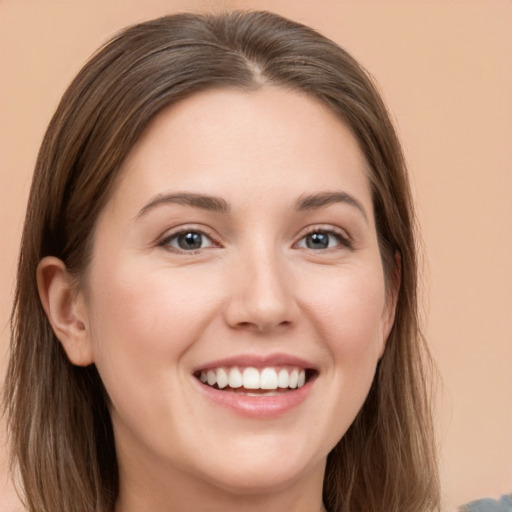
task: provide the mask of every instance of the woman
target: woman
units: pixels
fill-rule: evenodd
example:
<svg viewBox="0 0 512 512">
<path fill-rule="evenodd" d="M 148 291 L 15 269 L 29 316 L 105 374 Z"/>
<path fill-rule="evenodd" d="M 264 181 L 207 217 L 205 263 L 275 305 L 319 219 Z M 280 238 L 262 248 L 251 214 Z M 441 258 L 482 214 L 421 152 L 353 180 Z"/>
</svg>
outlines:
<svg viewBox="0 0 512 512">
<path fill-rule="evenodd" d="M 206 16 L 186 14 L 166 17 L 129 28 L 112 40 L 87 63 L 65 94 L 48 129 L 37 162 L 24 231 L 13 320 L 12 352 L 4 394 L 16 469 L 20 472 L 23 497 L 29 511 L 194 511 L 239 510 L 418 511 L 438 509 L 438 480 L 426 383 L 429 360 L 417 323 L 417 276 L 412 204 L 401 150 L 384 105 L 366 73 L 345 51 L 310 29 L 272 14 L 256 12 Z"/>
</svg>

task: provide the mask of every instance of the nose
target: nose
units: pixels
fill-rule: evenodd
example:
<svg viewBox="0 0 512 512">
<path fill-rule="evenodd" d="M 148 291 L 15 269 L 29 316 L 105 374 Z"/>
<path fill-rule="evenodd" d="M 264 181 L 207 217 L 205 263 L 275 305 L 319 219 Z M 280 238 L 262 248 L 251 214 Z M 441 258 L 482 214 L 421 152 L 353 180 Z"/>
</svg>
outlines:
<svg viewBox="0 0 512 512">
<path fill-rule="evenodd" d="M 240 256 L 240 263 L 231 275 L 229 297 L 224 311 L 226 323 L 232 328 L 247 330 L 262 333 L 292 326 L 298 318 L 298 307 L 295 297 L 295 291 L 292 274 L 285 263 L 268 249 L 255 251 L 251 256 Z"/>
</svg>

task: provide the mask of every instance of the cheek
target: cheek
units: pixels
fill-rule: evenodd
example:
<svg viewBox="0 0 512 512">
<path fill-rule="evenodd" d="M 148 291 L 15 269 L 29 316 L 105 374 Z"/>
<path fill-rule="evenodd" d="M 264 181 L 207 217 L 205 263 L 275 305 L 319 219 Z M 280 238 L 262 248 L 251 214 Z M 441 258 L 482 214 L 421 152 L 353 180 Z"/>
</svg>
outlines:
<svg viewBox="0 0 512 512">
<path fill-rule="evenodd" d="M 381 352 L 384 345 L 383 314 L 385 303 L 385 289 L 383 277 L 378 266 L 373 267 L 367 266 L 360 269 L 353 268 L 338 272 L 321 283 L 317 280 L 315 288 L 312 282 L 303 284 L 310 290 L 309 316 L 314 324 L 325 355 L 325 361 L 329 361 L 325 375 L 331 384 L 331 393 L 324 396 L 323 408 L 330 411 L 327 421 L 334 427 L 332 439 L 336 442 L 346 431 L 362 406 L 370 389 Z M 311 293 L 313 289 L 319 290 L 316 294 Z"/>
<path fill-rule="evenodd" d="M 322 283 L 318 279 L 303 283 L 303 294 L 310 297 L 308 308 L 318 330 L 321 334 L 323 339 L 328 340 L 327 347 L 334 356 L 359 362 L 363 362 L 374 357 L 379 354 L 384 340 L 383 322 L 385 307 L 385 288 L 383 276 L 378 266 L 368 266 L 357 268 L 348 268 L 325 276 Z"/>
<path fill-rule="evenodd" d="M 90 288 L 95 291 L 91 299 L 90 330 L 95 363 L 108 390 L 120 389 L 124 386 L 139 387 L 140 392 L 151 393 L 154 386 L 158 386 L 158 378 L 164 378 L 169 384 L 169 375 L 176 379 L 178 364 L 182 357 L 201 335 L 202 325 L 211 318 L 212 305 L 215 301 L 210 292 L 211 287 L 203 281 L 191 283 L 187 277 L 158 268 L 143 268 L 139 270 L 129 266 L 118 264 L 109 271 L 105 265 L 103 270 L 95 273 L 95 281 Z"/>
</svg>

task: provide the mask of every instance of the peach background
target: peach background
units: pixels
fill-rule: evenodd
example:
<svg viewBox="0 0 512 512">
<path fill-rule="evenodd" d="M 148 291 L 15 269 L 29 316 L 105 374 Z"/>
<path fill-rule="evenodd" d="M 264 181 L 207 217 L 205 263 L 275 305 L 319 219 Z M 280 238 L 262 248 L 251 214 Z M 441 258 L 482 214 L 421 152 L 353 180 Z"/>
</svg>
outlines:
<svg viewBox="0 0 512 512">
<path fill-rule="evenodd" d="M 393 113 L 404 145 L 416 195 L 427 255 L 425 266 L 425 327 L 441 372 L 443 385 L 437 396 L 439 440 L 447 507 L 479 497 L 512 491 L 512 179 L 511 158 L 512 108 L 512 1 L 498 1 L 304 1 L 280 0 L 186 1 L 0 0 L 0 348 L 1 360 L 5 360 L 8 337 L 7 325 L 19 238 L 31 174 L 41 137 L 64 89 L 90 54 L 107 38 L 127 24 L 183 9 L 216 9 L 226 7 L 265 8 L 309 24 L 347 48 L 374 74 Z M 14 497 L 1 472 L 5 454 L 0 452 L 0 511 L 14 511 Z"/>
</svg>

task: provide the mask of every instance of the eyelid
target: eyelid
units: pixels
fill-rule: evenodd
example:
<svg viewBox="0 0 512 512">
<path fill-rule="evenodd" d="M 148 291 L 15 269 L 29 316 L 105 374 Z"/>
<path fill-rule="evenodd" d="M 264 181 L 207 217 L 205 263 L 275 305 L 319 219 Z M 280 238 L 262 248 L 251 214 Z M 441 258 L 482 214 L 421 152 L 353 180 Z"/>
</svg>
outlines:
<svg viewBox="0 0 512 512">
<path fill-rule="evenodd" d="M 307 236 L 314 233 L 319 232 L 332 235 L 336 237 L 340 241 L 340 246 L 351 249 L 353 248 L 353 240 L 347 231 L 338 227 L 331 225 L 326 225 L 319 224 L 313 225 L 307 227 L 300 233 L 297 242 L 293 245 L 297 245 L 301 241 Z M 324 252 L 329 251 L 335 250 L 338 248 L 335 247 L 323 249 Z M 321 251 L 318 249 L 309 249 L 316 252 Z"/>
<path fill-rule="evenodd" d="M 221 243 L 219 242 L 218 237 L 213 234 L 212 231 L 204 226 L 195 224 L 187 224 L 178 226 L 167 231 L 157 240 L 156 245 L 173 252 L 184 254 L 194 254 L 202 250 L 208 249 L 211 247 L 222 247 Z M 194 232 L 199 233 L 209 239 L 212 245 L 209 247 L 201 248 L 189 251 L 171 246 L 169 242 L 181 234 L 188 232 Z"/>
</svg>

